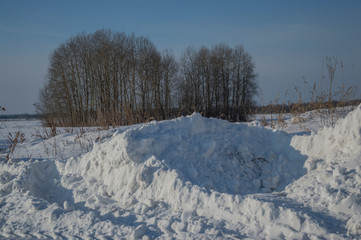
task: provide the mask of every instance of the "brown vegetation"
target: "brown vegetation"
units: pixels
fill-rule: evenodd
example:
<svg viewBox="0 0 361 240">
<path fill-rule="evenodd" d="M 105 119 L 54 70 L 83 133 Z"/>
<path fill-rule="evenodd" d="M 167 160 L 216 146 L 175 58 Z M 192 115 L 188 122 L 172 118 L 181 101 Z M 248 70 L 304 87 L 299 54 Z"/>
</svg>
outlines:
<svg viewBox="0 0 361 240">
<path fill-rule="evenodd" d="M 310 97 L 310 101 L 305 102 L 299 87 L 295 87 L 295 92 L 299 99 L 295 103 L 289 102 L 286 104 L 280 104 L 277 98 L 268 105 L 254 108 L 254 113 L 263 114 L 278 114 L 278 122 L 283 122 L 284 114 L 290 113 L 294 118 L 295 123 L 300 123 L 306 120 L 302 118 L 302 113 L 309 111 L 315 111 L 316 114 L 320 116 L 323 125 L 334 125 L 337 119 L 345 113 L 350 111 L 349 106 L 356 106 L 361 103 L 360 96 L 355 86 L 348 86 L 344 81 L 340 87 L 335 88 L 336 78 L 335 78 L 337 70 L 342 70 L 344 64 L 335 57 L 326 57 L 324 62 L 326 66 L 327 74 L 320 79 L 320 81 L 310 86 L 306 80 L 304 80 L 304 88 L 309 90 Z M 268 124 L 265 120 L 265 124 Z"/>
</svg>

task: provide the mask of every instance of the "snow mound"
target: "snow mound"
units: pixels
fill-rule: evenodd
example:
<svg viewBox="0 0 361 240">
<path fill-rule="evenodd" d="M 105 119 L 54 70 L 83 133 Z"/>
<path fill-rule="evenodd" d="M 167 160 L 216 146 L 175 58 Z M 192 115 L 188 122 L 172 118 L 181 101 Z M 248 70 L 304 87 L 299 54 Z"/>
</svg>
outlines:
<svg viewBox="0 0 361 240">
<path fill-rule="evenodd" d="M 312 155 L 312 156 L 320 158 L 325 158 L 329 156 L 335 155 L 336 152 L 347 154 L 353 153 L 361 151 L 361 104 L 355 110 L 351 112 L 343 119 L 339 119 L 336 123 L 334 127 L 326 127 L 321 129 L 316 133 L 313 132 L 309 137 L 303 136 L 294 137 L 291 144 L 301 151 L 302 154 Z"/>
<path fill-rule="evenodd" d="M 286 187 L 287 196 L 302 202 L 320 211 L 326 211 L 333 215 L 343 219 L 349 232 L 353 234 L 361 234 L 361 104 L 355 110 L 351 112 L 343 119 L 338 120 L 334 127 L 327 127 L 318 131 L 317 133 L 313 133 L 309 136 L 295 136 L 292 140 L 291 145 L 308 157 L 305 166 L 308 170 L 308 174 Z"/>
<path fill-rule="evenodd" d="M 295 136 L 261 127 L 204 118 L 197 114 L 166 121 L 129 126 L 103 132 L 106 137 L 99 139 L 100 131 L 83 133 L 93 150 L 81 156 L 79 134 L 62 134 L 44 141 L 34 139 L 18 147 L 10 162 L 0 159 L 0 239 L 11 239 L 230 239 L 346 239 L 360 236 L 361 222 L 361 169 L 360 164 L 361 154 L 356 145 L 349 147 L 348 143 L 324 157 L 316 154 L 298 151 L 303 146 L 309 146 L 309 140 L 321 145 L 310 136 Z M 39 148 L 43 141 L 45 149 L 50 142 L 57 143 L 54 158 L 42 158 L 46 150 Z M 321 131 L 311 136 L 322 135 Z"/>
<path fill-rule="evenodd" d="M 89 179 L 96 179 L 101 181 L 101 185 L 106 195 L 123 203 L 127 206 L 139 201 L 145 201 L 147 205 L 152 206 L 159 201 L 164 202 L 175 209 L 204 209 L 204 216 L 214 205 L 205 206 L 214 193 L 241 194 L 268 192 L 275 190 L 282 190 L 288 184 L 304 174 L 303 165 L 305 158 L 289 146 L 291 137 L 281 132 L 239 124 L 233 124 L 223 120 L 202 118 L 199 113 L 191 116 L 160 122 L 153 122 L 123 132 L 115 133 L 112 139 L 101 144 L 97 144 L 92 151 L 81 158 L 79 163 L 81 174 Z M 68 167 L 69 171 L 75 168 L 69 160 Z"/>
</svg>

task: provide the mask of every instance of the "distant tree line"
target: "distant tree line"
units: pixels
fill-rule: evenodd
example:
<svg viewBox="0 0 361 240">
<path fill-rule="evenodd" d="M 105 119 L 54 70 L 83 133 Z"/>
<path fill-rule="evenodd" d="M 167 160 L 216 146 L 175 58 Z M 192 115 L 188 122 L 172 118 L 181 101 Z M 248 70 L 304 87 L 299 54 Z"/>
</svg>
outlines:
<svg viewBox="0 0 361 240">
<path fill-rule="evenodd" d="M 38 114 L 6 114 L 4 115 L 0 115 L 0 120 L 23 120 L 21 119 L 30 120 L 38 120 L 43 118 L 43 116 Z"/>
<path fill-rule="evenodd" d="M 203 47 L 199 49 L 189 48 L 184 52 L 179 61 L 169 52 L 160 53 L 152 42 L 146 38 L 122 33 L 114 33 L 109 30 L 99 30 L 92 34 L 79 34 L 59 46 L 50 56 L 50 62 L 46 82 L 39 94 L 39 101 L 35 104 L 38 113 L 44 116 L 48 124 L 66 126 L 107 125 L 124 125 L 142 122 L 152 119 L 162 120 L 197 111 L 208 117 L 220 117 L 235 121 L 245 121 L 253 104 L 253 98 L 257 91 L 256 78 L 254 70 L 255 66 L 251 56 L 240 46 L 233 48 L 223 44 L 217 45 L 210 49 Z"/>
</svg>

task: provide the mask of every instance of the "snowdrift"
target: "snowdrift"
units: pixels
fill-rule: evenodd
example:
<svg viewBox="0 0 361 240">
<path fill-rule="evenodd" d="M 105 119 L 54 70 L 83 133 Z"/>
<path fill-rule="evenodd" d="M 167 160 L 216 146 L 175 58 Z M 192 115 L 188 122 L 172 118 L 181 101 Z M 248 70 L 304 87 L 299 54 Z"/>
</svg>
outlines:
<svg viewBox="0 0 361 240">
<path fill-rule="evenodd" d="M 355 110 L 350 113 L 343 119 L 337 121 L 334 127 L 326 127 L 308 136 L 295 136 L 292 140 L 291 144 L 303 154 L 308 156 L 305 166 L 308 170 L 308 174 L 286 188 L 289 197 L 291 197 L 310 206 L 314 209 L 330 212 L 331 215 L 336 216 L 347 222 L 346 226 L 349 232 L 355 234 L 361 234 L 361 104 Z"/>
<path fill-rule="evenodd" d="M 223 120 L 202 118 L 200 114 L 193 114 L 192 116 L 179 118 L 174 120 L 159 122 L 154 122 L 120 133 L 115 133 L 112 139 L 102 144 L 96 145 L 92 151 L 81 158 L 79 167 L 83 176 L 100 180 L 104 183 L 108 195 L 122 202 L 129 202 L 128 198 L 160 200 L 165 201 L 175 208 L 183 208 L 184 204 L 191 205 L 195 210 L 201 193 L 208 194 L 214 192 L 245 195 L 250 193 L 269 192 L 276 190 L 282 190 L 285 186 L 305 173 L 303 166 L 305 159 L 289 145 L 291 138 L 284 133 L 238 124 L 233 124 Z"/>
<path fill-rule="evenodd" d="M 314 132 L 309 136 L 304 136 L 294 137 L 292 141 L 292 145 L 299 149 L 303 154 L 319 158 L 326 159 L 333 159 L 333 156 L 340 153 L 348 155 L 348 154 L 359 153 L 361 150 L 361 104 L 355 110 L 351 112 L 343 119 L 338 120 L 334 127 L 325 127 L 321 129 L 316 133 Z"/>
<path fill-rule="evenodd" d="M 242 238 L 265 239 L 337 239 L 359 238 L 361 233 L 361 105 L 333 127 L 325 128 L 309 135 L 290 135 L 284 132 L 214 119 L 203 118 L 198 114 L 160 122 L 152 122 L 108 132 L 111 136 L 95 143 L 88 153 L 78 156 L 79 150 L 71 134 L 59 135 L 53 140 L 61 144 L 61 156 L 74 156 L 69 158 L 36 158 L 25 161 L 22 155 L 29 152 L 36 157 L 36 148 L 42 144 L 38 139 L 21 146 L 20 151 L 13 154 L 23 160 L 15 160 L 10 164 L 0 160 L 0 238 L 15 239 L 65 239 L 69 238 L 94 239 L 108 238 L 115 239 L 238 239 Z"/>
<path fill-rule="evenodd" d="M 266 193 L 283 190 L 285 186 L 305 173 L 303 166 L 305 158 L 290 146 L 291 137 L 285 133 L 257 127 L 252 127 L 242 124 L 233 124 L 223 120 L 202 118 L 199 114 L 161 122 L 153 122 L 122 132 L 117 132 L 110 140 L 95 146 L 93 150 L 79 159 L 70 159 L 64 168 L 67 173 L 79 174 L 86 181 L 72 185 L 77 201 L 87 201 L 86 205 L 93 208 L 102 202 L 98 196 L 108 197 L 116 201 L 121 207 L 138 213 L 147 215 L 155 209 L 167 209 L 179 215 L 167 223 L 160 221 L 156 224 L 163 233 L 174 232 L 176 237 L 185 238 L 184 234 L 205 234 L 211 238 L 227 236 L 226 231 L 234 232 L 229 236 L 239 237 L 244 235 L 270 237 L 288 236 L 301 239 L 305 234 L 325 234 L 327 226 L 318 225 L 316 219 L 303 210 L 294 211 L 291 204 L 284 200 L 271 201 L 262 195 L 247 195 L 258 193 Z M 88 194 L 84 197 L 83 189 L 88 189 Z M 199 223 L 200 219 L 207 219 L 207 223 Z M 224 220 L 227 226 L 219 227 Z M 214 227 L 206 229 L 207 224 Z M 248 225 L 258 226 L 253 228 Z"/>
</svg>

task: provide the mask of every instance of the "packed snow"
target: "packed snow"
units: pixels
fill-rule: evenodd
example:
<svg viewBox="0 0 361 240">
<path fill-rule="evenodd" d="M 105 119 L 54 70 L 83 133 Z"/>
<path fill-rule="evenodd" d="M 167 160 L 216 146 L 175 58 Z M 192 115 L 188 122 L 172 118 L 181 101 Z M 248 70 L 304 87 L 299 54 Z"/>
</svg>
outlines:
<svg viewBox="0 0 361 240">
<path fill-rule="evenodd" d="M 0 239 L 245 239 L 356 239 L 361 237 L 361 104 L 333 126 L 316 128 L 315 118 L 303 122 L 302 128 L 290 120 L 277 130 L 263 127 L 258 120 L 248 123 L 231 123 L 224 120 L 205 118 L 198 114 L 170 120 L 109 129 L 93 128 L 56 129 L 56 134 L 49 129 L 42 127 L 40 121 L 0 121 Z M 18 143 L 14 146 L 14 136 L 19 136 Z"/>
</svg>

